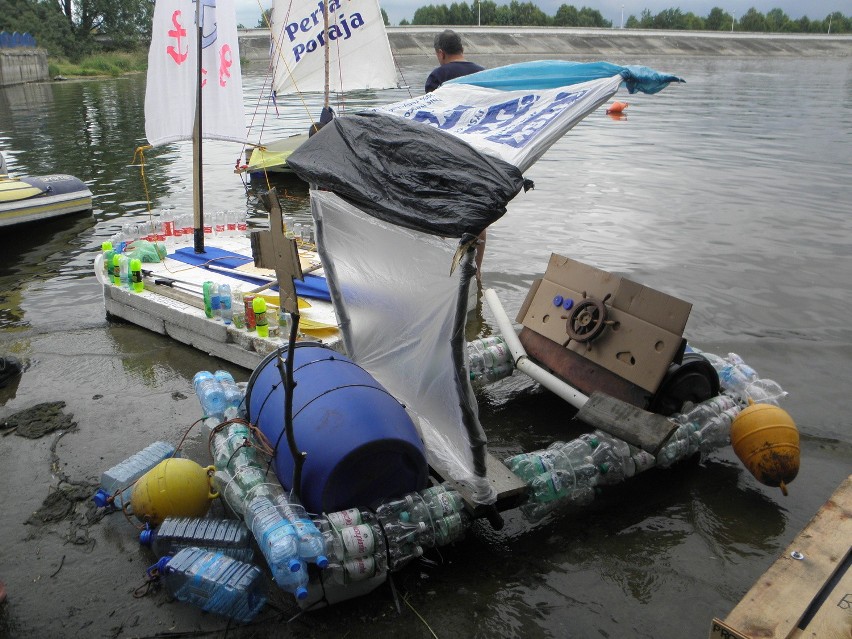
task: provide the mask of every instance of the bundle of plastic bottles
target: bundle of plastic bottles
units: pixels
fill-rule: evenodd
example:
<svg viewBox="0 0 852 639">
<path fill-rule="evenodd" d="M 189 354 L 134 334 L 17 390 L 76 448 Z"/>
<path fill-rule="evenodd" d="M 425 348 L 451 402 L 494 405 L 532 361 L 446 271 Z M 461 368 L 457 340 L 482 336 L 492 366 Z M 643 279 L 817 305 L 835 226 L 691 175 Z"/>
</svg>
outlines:
<svg viewBox="0 0 852 639">
<path fill-rule="evenodd" d="M 200 371 L 193 377 L 193 385 L 200 404 L 206 418 L 211 418 L 220 422 L 233 419 L 240 419 L 245 418 L 244 393 L 229 372 L 222 370 L 217 370 L 214 374 L 209 371 Z"/>
<path fill-rule="evenodd" d="M 469 372 L 471 383 L 476 389 L 512 375 L 515 368 L 511 353 L 504 339 L 499 336 L 492 336 L 473 340 L 467 344 Z"/>
<path fill-rule="evenodd" d="M 729 353 L 724 358 L 715 354 L 701 351 L 693 347 L 693 351 L 699 353 L 709 361 L 719 375 L 720 383 L 726 394 L 734 396 L 743 407 L 747 406 L 749 401 L 777 405 L 787 394 L 776 381 L 769 379 L 762 379 L 754 369 L 745 363 L 743 359 L 735 353 Z"/>
<path fill-rule="evenodd" d="M 257 445 L 247 425 L 241 422 L 234 422 L 214 429 L 211 434 L 211 446 L 216 473 L 216 481 L 229 507 L 237 514 L 244 518 L 269 566 L 276 584 L 299 599 L 306 599 L 308 582 L 307 563 L 314 563 L 322 569 L 328 565 L 324 538 L 304 507 L 282 487 L 270 469 L 264 468 L 257 456 Z"/>
<path fill-rule="evenodd" d="M 599 430 L 567 442 L 556 441 L 547 449 L 525 453 L 506 459 L 504 463 L 530 486 L 529 499 L 520 509 L 529 521 L 538 521 L 549 514 L 587 505 L 593 501 L 596 487 L 615 484 L 655 466 L 668 467 L 697 453 L 705 454 L 729 443 L 731 423 L 742 408 L 734 398 L 724 394 L 709 399 L 669 418 L 678 427 L 655 457 L 641 449 Z"/>
</svg>

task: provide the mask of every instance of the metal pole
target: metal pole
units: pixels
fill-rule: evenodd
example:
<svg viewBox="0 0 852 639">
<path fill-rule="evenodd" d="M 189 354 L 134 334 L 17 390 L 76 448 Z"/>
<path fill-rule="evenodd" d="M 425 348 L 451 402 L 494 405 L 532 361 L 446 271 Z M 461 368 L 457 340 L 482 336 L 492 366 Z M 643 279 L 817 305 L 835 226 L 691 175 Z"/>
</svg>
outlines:
<svg viewBox="0 0 852 639">
<path fill-rule="evenodd" d="M 478 0 L 478 26 L 481 26 L 481 0 Z"/>
<path fill-rule="evenodd" d="M 624 27 L 624 4 L 622 4 L 621 9 L 621 29 L 625 28 Z"/>
<path fill-rule="evenodd" d="M 735 15 L 735 10 L 732 15 L 732 22 L 731 31 L 733 34 L 734 29 Z"/>
<path fill-rule="evenodd" d="M 193 203 L 194 253 L 204 253 L 203 194 L 202 159 L 202 34 L 202 25 L 203 13 L 201 9 L 201 2 L 196 2 L 197 73 L 196 96 L 196 106 L 192 140 L 193 144 Z"/>
</svg>

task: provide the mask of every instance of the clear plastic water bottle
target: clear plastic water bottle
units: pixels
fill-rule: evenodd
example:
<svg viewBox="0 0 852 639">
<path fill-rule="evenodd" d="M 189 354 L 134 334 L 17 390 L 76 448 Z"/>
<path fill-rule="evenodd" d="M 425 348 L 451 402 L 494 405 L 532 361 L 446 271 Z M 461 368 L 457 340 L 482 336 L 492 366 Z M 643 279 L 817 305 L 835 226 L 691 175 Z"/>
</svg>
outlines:
<svg viewBox="0 0 852 639">
<path fill-rule="evenodd" d="M 117 508 L 122 508 L 125 502 L 129 501 L 132 491 L 132 484 L 162 461 L 175 455 L 175 447 L 166 442 L 160 441 L 151 444 L 142 450 L 102 473 L 100 487 L 93 497 L 95 504 L 99 507 L 106 507 L 110 502 L 110 497 L 115 495 L 111 503 Z"/>
<path fill-rule="evenodd" d="M 231 291 L 230 284 L 224 283 L 219 286 L 220 311 L 222 319 L 225 325 L 230 325 L 233 320 L 233 315 Z"/>
<path fill-rule="evenodd" d="M 292 533 L 292 527 L 266 495 L 256 495 L 245 503 L 245 515 L 246 523 L 253 535 L 271 570 L 274 579 L 278 586 L 292 593 L 299 600 L 307 597 L 308 575 L 298 558 L 298 550 L 297 541 Z"/>
<path fill-rule="evenodd" d="M 726 359 L 727 363 L 719 372 L 720 382 L 723 388 L 737 394 L 741 397 L 746 398 L 746 389 L 750 384 L 758 379 L 757 373 L 743 361 L 741 357 L 735 353 L 729 353 Z"/>
<path fill-rule="evenodd" d="M 747 397 L 751 399 L 756 403 L 761 403 L 770 404 L 778 406 L 781 399 L 788 395 L 776 381 L 769 379 L 757 379 L 748 385 L 745 390 Z"/>
<path fill-rule="evenodd" d="M 572 471 L 560 470 L 554 470 L 542 474 L 533 479 L 529 484 L 530 488 L 530 499 L 538 503 L 544 503 L 568 497 L 575 489 L 579 487 L 576 474 Z M 583 485 L 591 485 L 593 480 L 589 479 Z M 599 475 L 596 470 L 595 476 Z"/>
<path fill-rule="evenodd" d="M 232 315 L 234 326 L 241 329 L 245 327 L 246 323 L 245 316 L 244 294 L 240 285 L 236 285 L 232 291 L 232 299 L 231 301 Z"/>
<path fill-rule="evenodd" d="M 222 417 L 226 408 L 225 393 L 224 389 L 221 384 L 210 371 L 200 371 L 193 377 L 193 384 L 195 391 L 205 415 L 209 416 Z"/>
<path fill-rule="evenodd" d="M 565 512 L 586 506 L 593 502 L 595 495 L 595 491 L 593 487 L 589 486 L 580 486 L 570 492 L 560 499 L 542 503 L 534 501 L 529 501 L 520 507 L 521 512 L 528 521 L 535 522 L 539 521 L 550 513 Z"/>
<path fill-rule="evenodd" d="M 417 545 L 430 547 L 435 545 L 435 534 L 431 523 L 429 524 L 423 521 L 408 521 L 398 520 L 385 523 L 382 527 L 389 546 Z"/>
<path fill-rule="evenodd" d="M 636 471 L 628 444 L 622 440 L 609 436 L 602 431 L 595 431 L 595 436 L 599 439 L 599 444 L 592 453 L 591 457 L 601 473 L 598 479 L 598 485 L 613 485 L 633 476 Z"/>
<path fill-rule="evenodd" d="M 696 433 L 699 440 L 699 449 L 704 455 L 715 449 L 725 446 L 730 443 L 730 436 L 731 426 L 734 420 L 740 412 L 738 406 L 723 411 L 719 414 L 707 419 Z"/>
<path fill-rule="evenodd" d="M 385 537 L 378 523 L 363 523 L 345 527 L 339 530 L 333 529 L 326 531 L 323 535 L 329 562 L 340 563 L 349 559 L 369 556 L 375 554 L 382 554 L 386 552 Z"/>
<path fill-rule="evenodd" d="M 515 369 L 514 365 L 510 363 L 504 363 L 489 367 L 483 370 L 470 372 L 470 379 L 474 388 L 481 388 L 487 385 L 508 377 L 512 375 Z"/>
<path fill-rule="evenodd" d="M 266 604 L 265 577 L 259 567 L 237 560 L 223 554 L 191 547 L 180 550 L 174 557 L 164 557 L 154 566 L 161 576 L 170 594 L 177 600 L 193 604 L 208 612 L 212 612 L 242 623 L 250 622 Z"/>
<path fill-rule="evenodd" d="M 414 545 L 405 545 L 403 546 L 396 546 L 389 548 L 387 553 L 389 566 L 390 570 L 395 571 L 399 570 L 413 560 L 423 555 L 423 551 L 422 547 Z"/>
<path fill-rule="evenodd" d="M 234 378 L 228 371 L 222 370 L 218 370 L 214 373 L 214 377 L 220 382 L 224 390 L 226 407 L 232 407 L 237 409 L 242 414 L 244 414 L 243 403 L 244 393 L 236 383 Z"/>
<path fill-rule="evenodd" d="M 631 455 L 635 467 L 636 475 L 652 468 L 656 465 L 656 461 L 655 456 L 640 448 L 629 444 Z"/>
<path fill-rule="evenodd" d="M 119 266 L 120 282 L 122 287 L 130 289 L 131 285 L 130 278 L 130 258 L 124 254 L 119 254 Z"/>
<path fill-rule="evenodd" d="M 371 524 L 376 521 L 376 517 L 371 511 L 363 511 L 356 508 L 352 508 L 326 514 L 326 519 L 330 527 L 334 528 L 335 530 L 340 531 L 348 527 L 363 524 Z"/>
<path fill-rule="evenodd" d="M 470 526 L 472 522 L 472 517 L 465 511 L 464 510 L 441 518 L 435 522 L 434 531 L 434 543 L 438 546 L 443 546 L 454 542 L 463 537 L 466 531 Z"/>
<path fill-rule="evenodd" d="M 415 504 L 415 497 L 416 493 L 411 493 L 399 498 L 387 499 L 378 505 L 375 510 L 378 521 L 383 522 L 393 520 L 398 520 L 403 512 L 410 512 Z M 418 494 L 418 501 L 422 501 Z"/>
<path fill-rule="evenodd" d="M 420 496 L 429 513 L 429 517 L 416 517 L 414 512 L 412 512 L 411 520 L 428 522 L 429 518 L 434 521 L 440 518 L 462 511 L 464 508 L 464 502 L 459 492 L 452 490 L 445 490 L 441 492 L 430 491 L 423 491 Z"/>
<path fill-rule="evenodd" d="M 323 583 L 331 585 L 343 586 L 367 580 L 376 577 L 381 577 L 386 574 L 387 560 L 384 554 L 376 554 L 371 556 L 355 558 L 338 563 L 330 564 L 328 569 L 322 573 Z"/>
<path fill-rule="evenodd" d="M 322 534 L 307 513 L 303 505 L 296 500 L 294 496 L 288 496 L 283 490 L 274 496 L 274 502 L 282 514 L 288 521 L 292 527 L 298 544 L 298 553 L 301 559 L 308 563 L 315 563 L 319 568 L 324 568 L 329 564 L 326 555 L 325 541 Z"/>
<path fill-rule="evenodd" d="M 151 548 L 157 557 L 175 554 L 183 548 L 196 547 L 206 551 L 222 553 L 243 562 L 252 562 L 254 555 L 251 535 L 244 523 L 238 520 L 228 519 L 208 518 L 166 517 L 157 529 L 145 529 L 140 534 L 140 543 Z"/>
<path fill-rule="evenodd" d="M 584 434 L 578 438 L 567 442 L 555 442 L 545 450 L 519 454 L 503 462 L 519 477 L 527 483 L 536 476 L 554 469 L 567 470 L 582 463 L 585 458 L 591 456 L 600 441 L 595 435 Z"/>
<path fill-rule="evenodd" d="M 685 424 L 679 424 L 677 428 L 670 438 L 656 455 L 656 465 L 662 468 L 666 468 L 681 460 L 685 459 L 698 449 L 693 450 L 693 440 L 691 436 L 695 430 L 692 424 L 687 423 Z"/>
<path fill-rule="evenodd" d="M 211 445 L 212 457 L 216 469 L 228 471 L 232 475 L 243 466 L 250 464 L 259 467 L 256 452 L 248 425 L 238 422 L 227 425 L 213 434 Z"/>
</svg>

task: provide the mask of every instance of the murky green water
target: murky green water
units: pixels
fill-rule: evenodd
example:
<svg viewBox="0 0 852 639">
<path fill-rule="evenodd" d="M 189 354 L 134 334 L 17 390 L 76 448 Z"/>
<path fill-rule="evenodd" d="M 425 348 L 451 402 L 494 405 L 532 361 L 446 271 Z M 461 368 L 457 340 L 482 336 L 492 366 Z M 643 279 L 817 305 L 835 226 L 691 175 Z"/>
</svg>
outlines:
<svg viewBox="0 0 852 639">
<path fill-rule="evenodd" d="M 501 532 L 479 523 L 466 541 L 395 577 L 403 614 L 397 614 L 389 589 L 293 621 L 292 635 L 357 637 L 391 633 L 407 637 L 502 636 L 557 637 L 705 637 L 712 617 L 726 614 L 852 470 L 849 380 L 852 376 L 852 302 L 847 290 L 852 274 L 852 199 L 849 188 L 852 64 L 848 59 L 667 59 L 612 60 L 674 72 L 688 80 L 655 96 L 619 96 L 631 104 L 623 121 L 596 112 L 576 128 L 527 173 L 537 187 L 511 204 L 508 214 L 490 229 L 483 284 L 494 288 L 513 317 L 533 280 L 542 274 L 551 251 L 564 254 L 693 302 L 686 335 L 696 346 L 715 353 L 739 352 L 762 376 L 775 379 L 791 394 L 784 405 L 802 433 L 802 467 L 788 497 L 756 483 L 730 451 L 719 452 L 700 465 L 642 476 L 601 496 L 586 513 L 533 528 L 511 511 Z M 142 221 L 148 208 L 190 207 L 189 149 L 184 144 L 145 152 L 144 184 L 133 151 L 144 143 L 143 76 L 0 89 L 0 147 L 13 174 L 71 173 L 86 181 L 95 195 L 95 212 L 16 232 L 4 229 L 0 254 L 0 352 L 24 358 L 28 366 L 16 385 L 0 390 L 1 416 L 43 401 L 64 400 L 80 426 L 54 444 L 58 463 L 51 467 L 51 439 L 0 438 L 1 578 L 9 587 L 9 600 L 0 616 L 0 636 L 143 636 L 225 628 L 224 622 L 156 597 L 132 598 L 151 556 L 139 549 L 131 524 L 115 514 L 83 530 L 68 520 L 41 528 L 23 524 L 61 477 L 95 481 L 101 471 L 158 438 L 176 442 L 199 415 L 189 382 L 197 370 L 225 365 L 184 346 L 130 325 L 107 322 L 91 263 L 100 243 L 128 221 Z M 480 414 L 496 456 L 542 446 L 566 435 L 571 410 L 519 374 L 480 394 Z M 207 208 L 258 210 L 232 169 L 242 149 L 219 142 L 204 147 Z M 275 133 L 303 126 L 301 109 L 281 104 Z M 287 211 L 307 217 L 307 192 L 297 185 L 287 185 Z M 405 80 L 419 88 L 432 61 L 404 62 Z M 246 78 L 246 111 L 252 114 L 265 78 L 253 74 Z M 288 636 L 279 621 L 255 628 L 259 636 Z M 193 430 L 186 446 L 200 460 L 205 447 Z M 481 318 L 485 331 L 491 326 L 487 309 Z M 239 380 L 250 372 L 230 367 Z M 384 98 L 360 95 L 362 104 Z"/>
</svg>

